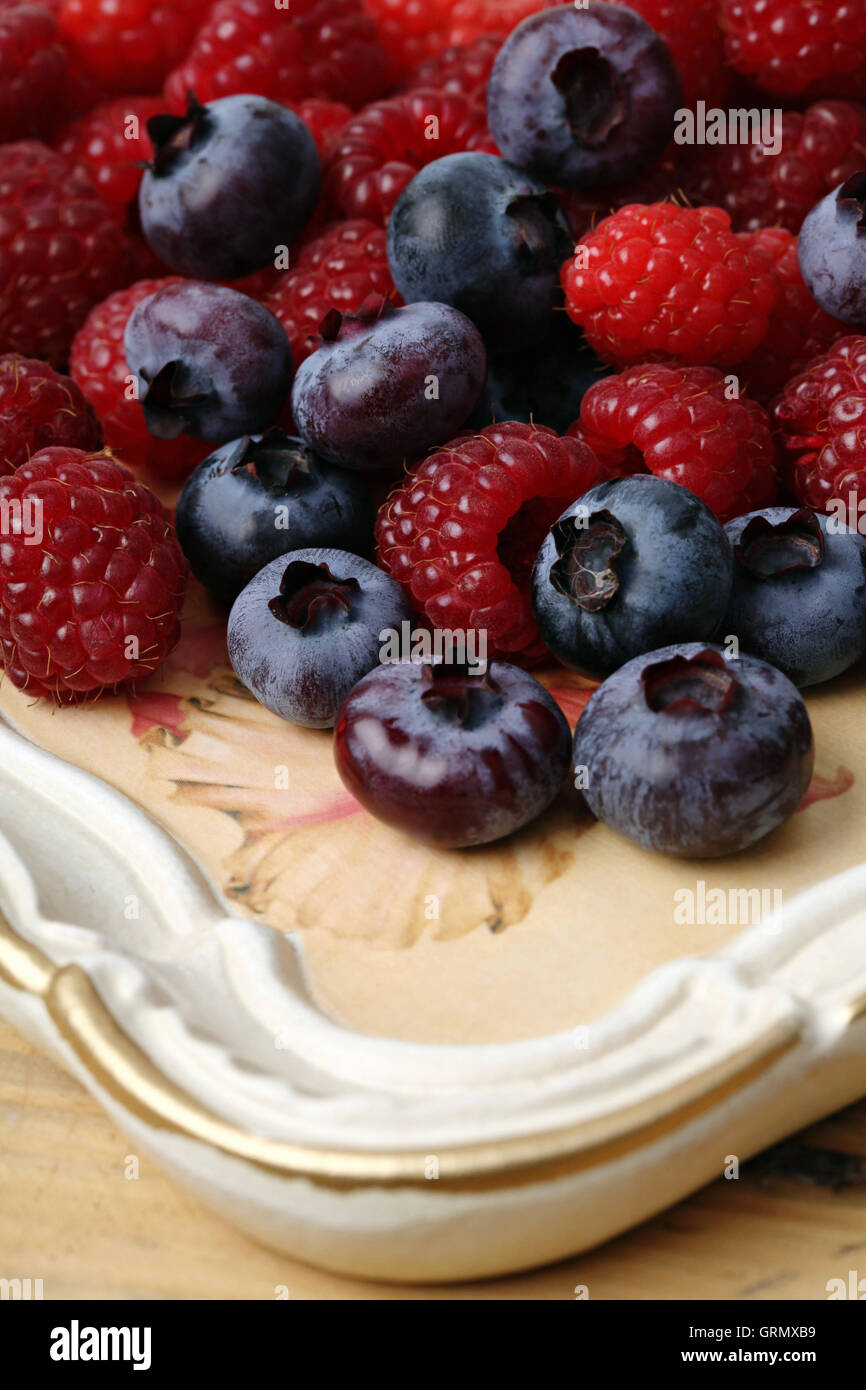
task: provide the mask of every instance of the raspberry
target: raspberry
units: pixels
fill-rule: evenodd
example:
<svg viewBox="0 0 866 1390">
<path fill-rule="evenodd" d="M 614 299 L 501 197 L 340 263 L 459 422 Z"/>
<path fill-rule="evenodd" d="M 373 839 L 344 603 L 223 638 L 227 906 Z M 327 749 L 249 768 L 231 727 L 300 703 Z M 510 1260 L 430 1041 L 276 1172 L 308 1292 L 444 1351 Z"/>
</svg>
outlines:
<svg viewBox="0 0 866 1390">
<path fill-rule="evenodd" d="M 66 81 L 66 56 L 59 38 L 57 21 L 49 9 L 40 5 L 23 3 L 6 6 L 0 13 L 0 141 L 8 141 L 44 133 L 57 93 Z"/>
<path fill-rule="evenodd" d="M 181 60 L 210 7 L 209 0 L 123 0 L 62 0 L 59 15 L 61 33 L 87 70 L 111 91 L 154 92 L 174 64 Z"/>
<path fill-rule="evenodd" d="M 447 45 L 445 26 L 447 22 L 448 0 L 364 0 L 364 7 L 375 23 L 377 35 L 388 60 L 390 80 L 394 82 L 417 67 L 424 60 L 441 52 Z"/>
<path fill-rule="evenodd" d="M 766 336 L 769 315 L 779 296 L 779 286 L 764 257 L 751 257 L 747 247 L 730 228 L 730 217 L 718 207 L 684 208 L 672 203 L 627 206 L 605 219 L 580 242 L 574 257 L 563 266 L 562 278 L 569 315 L 584 328 L 588 342 L 603 359 L 618 365 L 669 359 L 692 364 L 734 365 L 748 356 Z"/>
<path fill-rule="evenodd" d="M 401 192 L 422 167 L 445 156 L 467 150 L 498 152 L 487 128 L 486 106 L 455 94 L 428 89 L 419 89 L 367 107 L 348 124 L 332 155 L 326 178 L 326 186 L 347 217 L 366 218 L 384 226 Z M 434 138 L 427 133 L 436 130 Z"/>
<path fill-rule="evenodd" d="M 55 142 L 56 147 L 70 162 L 84 168 L 104 200 L 117 210 L 121 221 L 125 221 L 128 206 L 136 199 L 143 171 L 141 165 L 153 158 L 153 147 L 147 133 L 147 121 L 165 109 L 161 97 L 122 97 L 100 105 L 62 129 Z"/>
<path fill-rule="evenodd" d="M 763 0 L 720 0 L 719 21 L 725 33 L 725 53 L 733 67 L 768 92 L 781 97 L 833 95 L 858 95 L 866 74 L 866 9 L 861 0 Z"/>
<path fill-rule="evenodd" d="M 556 193 L 567 215 L 573 236 L 576 241 L 595 228 L 602 219 L 628 204 L 660 202 L 673 197 L 679 192 L 681 175 L 673 159 L 667 157 L 639 174 L 626 185 L 615 185 L 602 189 L 557 189 Z"/>
<path fill-rule="evenodd" d="M 340 101 L 317 98 L 307 98 L 299 102 L 285 102 L 304 121 L 313 137 L 318 152 L 323 164 L 330 154 L 353 115 L 352 109 Z"/>
<path fill-rule="evenodd" d="M 290 340 L 295 368 L 320 345 L 315 336 L 328 310 L 336 309 L 345 314 L 355 313 L 370 294 L 386 295 L 394 304 L 403 303 L 393 284 L 388 263 L 385 229 L 371 222 L 360 219 L 339 222 L 305 245 L 294 268 L 284 275 L 263 302 L 282 323 Z"/>
<path fill-rule="evenodd" d="M 701 152 L 699 188 L 704 199 L 720 204 L 730 215 L 735 229 L 749 231 L 778 224 L 796 233 L 813 206 L 866 163 L 866 107 L 838 100 L 825 100 L 810 105 L 804 112 L 784 111 L 782 118 L 782 143 L 778 155 L 766 153 L 763 146 L 754 144 L 717 146 Z"/>
<path fill-rule="evenodd" d="M 276 8 L 273 0 L 219 0 L 203 24 L 183 62 L 166 78 L 165 95 L 174 110 L 185 110 L 188 90 L 193 90 L 201 103 L 236 93 L 254 93 L 289 103 L 313 96 L 337 100 L 356 108 L 380 96 L 387 84 L 386 61 L 371 20 L 364 14 L 359 0 L 291 0 L 290 9 Z"/>
<path fill-rule="evenodd" d="M 186 583 L 186 563 L 164 508 L 154 494 L 107 454 L 90 454 L 76 449 L 56 447 L 44 450 L 0 482 L 0 506 L 5 520 L 0 540 L 0 645 L 5 672 L 16 687 L 63 704 L 144 678 L 152 673 L 176 644 L 180 633 L 179 617 Z"/>
<path fill-rule="evenodd" d="M 140 281 L 112 295 L 92 311 L 73 342 L 70 360 L 71 376 L 93 407 L 103 426 L 106 445 L 117 452 L 124 462 L 136 468 L 149 469 L 163 479 L 183 478 L 209 451 L 208 445 L 184 435 L 172 440 L 156 439 L 148 433 L 141 404 L 128 396 L 130 375 L 124 352 L 123 337 L 127 321 L 134 308 L 151 293 L 176 281 L 179 277 Z"/>
<path fill-rule="evenodd" d="M 637 471 L 643 466 L 656 475 L 686 487 L 706 502 L 723 521 L 772 504 L 776 493 L 775 456 L 769 416 L 757 402 L 744 398 L 728 399 L 728 381 L 722 372 L 710 367 L 673 367 L 653 364 L 634 367 L 594 384 L 584 396 L 579 419 L 567 433 L 590 444 L 606 470 Z"/>
<path fill-rule="evenodd" d="M 847 509 L 852 496 L 856 506 L 866 501 L 866 336 L 847 336 L 839 339 L 829 350 L 814 360 L 800 375 L 791 380 L 773 408 L 782 454 L 783 477 L 798 501 L 822 511 L 834 500 L 841 500 Z"/>
<path fill-rule="evenodd" d="M 471 44 L 462 46 L 456 45 L 450 47 L 437 56 L 427 59 L 412 72 L 406 83 L 406 89 L 429 88 L 458 95 L 482 102 L 486 100 L 486 86 L 496 57 L 501 47 L 502 40 L 498 36 L 483 35 Z"/>
<path fill-rule="evenodd" d="M 791 378 L 803 370 L 814 357 L 824 352 L 836 339 L 850 331 L 841 322 L 824 312 L 817 304 L 805 286 L 799 264 L 796 237 L 783 227 L 763 229 L 748 236 L 750 246 L 761 250 L 768 256 L 781 287 L 780 299 L 770 316 L 767 336 L 756 351 L 739 366 L 738 375 L 752 397 L 767 403 L 780 392 Z"/>
<path fill-rule="evenodd" d="M 99 450 L 103 444 L 102 430 L 92 409 L 72 379 L 57 373 L 46 363 L 11 353 L 0 357 L 0 476 L 12 472 L 40 450 L 55 445 L 90 451 Z"/>
<path fill-rule="evenodd" d="M 582 440 L 561 438 L 546 426 L 509 422 L 486 427 L 480 434 L 462 434 L 409 471 L 405 480 L 388 498 L 379 512 L 376 529 L 380 565 L 403 585 L 415 605 L 436 628 L 487 630 L 488 654 L 535 661 L 546 652 L 532 616 L 528 594 L 530 572 L 541 540 L 564 507 L 599 480 L 599 460 Z"/>
<path fill-rule="evenodd" d="M 0 342 L 4 348 L 59 364 L 65 362 L 72 338 L 93 305 L 127 281 L 132 268 L 131 247 L 109 206 L 100 198 L 83 171 L 75 169 L 65 158 L 34 140 L 0 146 L 0 260 L 3 291 L 0 303 Z"/>
</svg>

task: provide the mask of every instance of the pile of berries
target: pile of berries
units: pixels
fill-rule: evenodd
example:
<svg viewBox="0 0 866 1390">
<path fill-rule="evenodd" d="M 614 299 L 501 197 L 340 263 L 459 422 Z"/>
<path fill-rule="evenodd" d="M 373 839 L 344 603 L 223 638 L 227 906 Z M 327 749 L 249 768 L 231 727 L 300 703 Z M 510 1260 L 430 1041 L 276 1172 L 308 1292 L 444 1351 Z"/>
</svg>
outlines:
<svg viewBox="0 0 866 1390">
<path fill-rule="evenodd" d="M 224 613 L 235 675 L 276 716 L 335 734 L 335 761 L 348 788 L 375 816 L 443 848 L 482 844 L 513 833 L 550 807 L 572 768 L 595 816 L 646 847 L 699 856 L 738 852 L 778 827 L 799 805 L 813 767 L 811 728 L 799 689 L 836 678 L 866 651 L 866 292 L 866 13 L 838 0 L 596 0 L 584 7 L 549 0 L 245 0 L 6 0 L 0 10 L 0 648 L 10 683 L 61 706 L 128 691 L 154 673 L 178 639 L 190 571 Z M 572 737 L 562 711 L 530 671 L 557 661 L 600 684 Z"/>
</svg>

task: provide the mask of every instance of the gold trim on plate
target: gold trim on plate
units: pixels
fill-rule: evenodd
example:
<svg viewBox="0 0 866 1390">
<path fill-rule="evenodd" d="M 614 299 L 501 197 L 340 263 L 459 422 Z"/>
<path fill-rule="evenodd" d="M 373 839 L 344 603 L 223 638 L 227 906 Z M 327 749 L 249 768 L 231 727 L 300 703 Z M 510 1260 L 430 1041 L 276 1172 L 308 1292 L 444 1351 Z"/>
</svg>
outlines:
<svg viewBox="0 0 866 1390">
<path fill-rule="evenodd" d="M 0 913 L 0 977 L 15 988 L 42 998 L 58 1031 L 77 1058 L 108 1095 L 147 1125 L 200 1141 L 269 1172 L 339 1189 L 373 1186 L 430 1188 L 430 1158 L 437 1159 L 437 1187 L 451 1191 L 488 1190 L 548 1181 L 612 1161 L 649 1144 L 692 1121 L 763 1074 L 795 1045 L 801 1032 L 795 1021 L 779 1021 L 754 1043 L 664 1093 L 590 1121 L 549 1132 L 427 1152 L 324 1149 L 273 1141 L 251 1135 L 217 1116 L 171 1081 L 120 1028 L 85 972 L 77 964 L 57 968 L 44 953 L 20 938 Z"/>
</svg>

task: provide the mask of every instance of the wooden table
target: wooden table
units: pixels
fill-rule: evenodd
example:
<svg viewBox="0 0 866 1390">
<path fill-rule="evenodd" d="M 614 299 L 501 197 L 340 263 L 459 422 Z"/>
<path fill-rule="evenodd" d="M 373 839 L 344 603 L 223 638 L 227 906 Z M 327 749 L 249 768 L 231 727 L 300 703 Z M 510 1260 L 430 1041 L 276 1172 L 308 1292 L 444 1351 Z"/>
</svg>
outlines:
<svg viewBox="0 0 866 1390">
<path fill-rule="evenodd" d="M 129 1144 L 81 1087 L 0 1022 L 0 1277 L 42 1278 L 45 1298 L 270 1299 L 277 1285 L 287 1285 L 291 1297 L 304 1300 L 573 1299 L 575 1286 L 586 1285 L 591 1299 L 826 1299 L 826 1282 L 855 1270 L 866 1279 L 866 1100 L 747 1164 L 737 1182 L 721 1180 L 638 1229 L 587 1255 L 531 1274 L 465 1286 L 420 1288 L 385 1286 L 327 1275 L 259 1246 L 204 1209 L 145 1160 L 135 1181 L 123 1175 Z"/>
</svg>

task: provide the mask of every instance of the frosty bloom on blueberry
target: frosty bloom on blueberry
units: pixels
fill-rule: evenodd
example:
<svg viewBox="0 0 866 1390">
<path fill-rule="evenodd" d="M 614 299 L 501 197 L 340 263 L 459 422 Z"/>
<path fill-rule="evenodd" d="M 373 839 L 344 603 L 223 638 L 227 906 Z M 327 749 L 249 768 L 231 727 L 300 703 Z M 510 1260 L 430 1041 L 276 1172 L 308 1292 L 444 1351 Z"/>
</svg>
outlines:
<svg viewBox="0 0 866 1390">
<path fill-rule="evenodd" d="M 804 280 L 815 299 L 825 311 L 849 325 L 866 328 L 866 170 L 854 174 L 833 193 L 824 198 L 807 216 L 799 233 L 798 254 Z"/>
<path fill-rule="evenodd" d="M 156 291 L 133 308 L 125 329 L 124 344 L 129 371 L 139 380 L 138 394 L 150 432 L 160 438 L 173 439 L 185 432 L 215 444 L 258 432 L 275 423 L 287 395 L 292 375 L 291 350 L 284 330 L 274 315 L 254 300 L 227 287 L 200 281 L 179 281 Z"/>
<path fill-rule="evenodd" d="M 773 664 L 801 688 L 837 677 L 866 653 L 866 539 L 855 532 L 830 526 L 828 518 L 809 509 L 774 508 L 729 521 L 726 530 L 734 549 L 734 579 L 723 632 L 737 635 L 743 649 Z"/>
<path fill-rule="evenodd" d="M 621 5 L 607 4 L 578 9 L 565 4 L 526 18 L 507 39 L 495 61 L 488 86 L 488 112 L 491 130 L 506 158 L 550 183 L 573 187 L 612 185 L 630 176 L 638 165 L 652 163 L 673 135 L 674 117 L 682 99 L 681 84 L 668 48 L 644 18 Z"/>
<path fill-rule="evenodd" d="M 543 542 L 533 571 L 531 590 L 533 609 L 541 633 L 550 650 L 566 664 L 588 675 L 603 676 L 635 656 L 676 640 L 685 641 L 715 636 L 730 593 L 733 560 L 730 544 L 720 523 L 707 506 L 683 486 L 644 474 L 601 483 L 564 511 Z"/>
<path fill-rule="evenodd" d="M 339 704 L 359 679 L 377 665 L 379 658 L 379 635 L 384 628 L 398 628 L 411 614 L 398 584 L 367 561 L 338 549 L 297 549 L 268 563 L 242 591 L 230 611 L 228 626 L 228 653 L 237 676 L 266 708 L 291 721 L 312 728 L 332 727 Z"/>
<path fill-rule="evenodd" d="M 272 264 L 278 247 L 291 244 L 304 228 L 316 204 L 321 179 L 319 158 L 312 136 L 303 121 L 283 105 L 255 95 L 233 95 L 203 107 L 191 94 L 185 116 L 156 115 L 147 122 L 155 153 L 141 184 L 139 198 L 142 229 L 152 249 L 172 269 L 188 276 L 232 280 Z"/>
<path fill-rule="evenodd" d="M 813 766 L 812 732 L 806 708 L 796 688 L 775 667 L 747 655 L 731 661 L 719 647 L 694 643 L 668 647 L 634 658 L 604 682 L 589 701 L 578 722 L 574 742 L 574 765 L 588 769 L 582 791 L 593 814 L 602 822 L 643 847 L 688 857 L 715 857 L 741 851 L 776 829 L 796 810 L 808 786 Z"/>
</svg>

